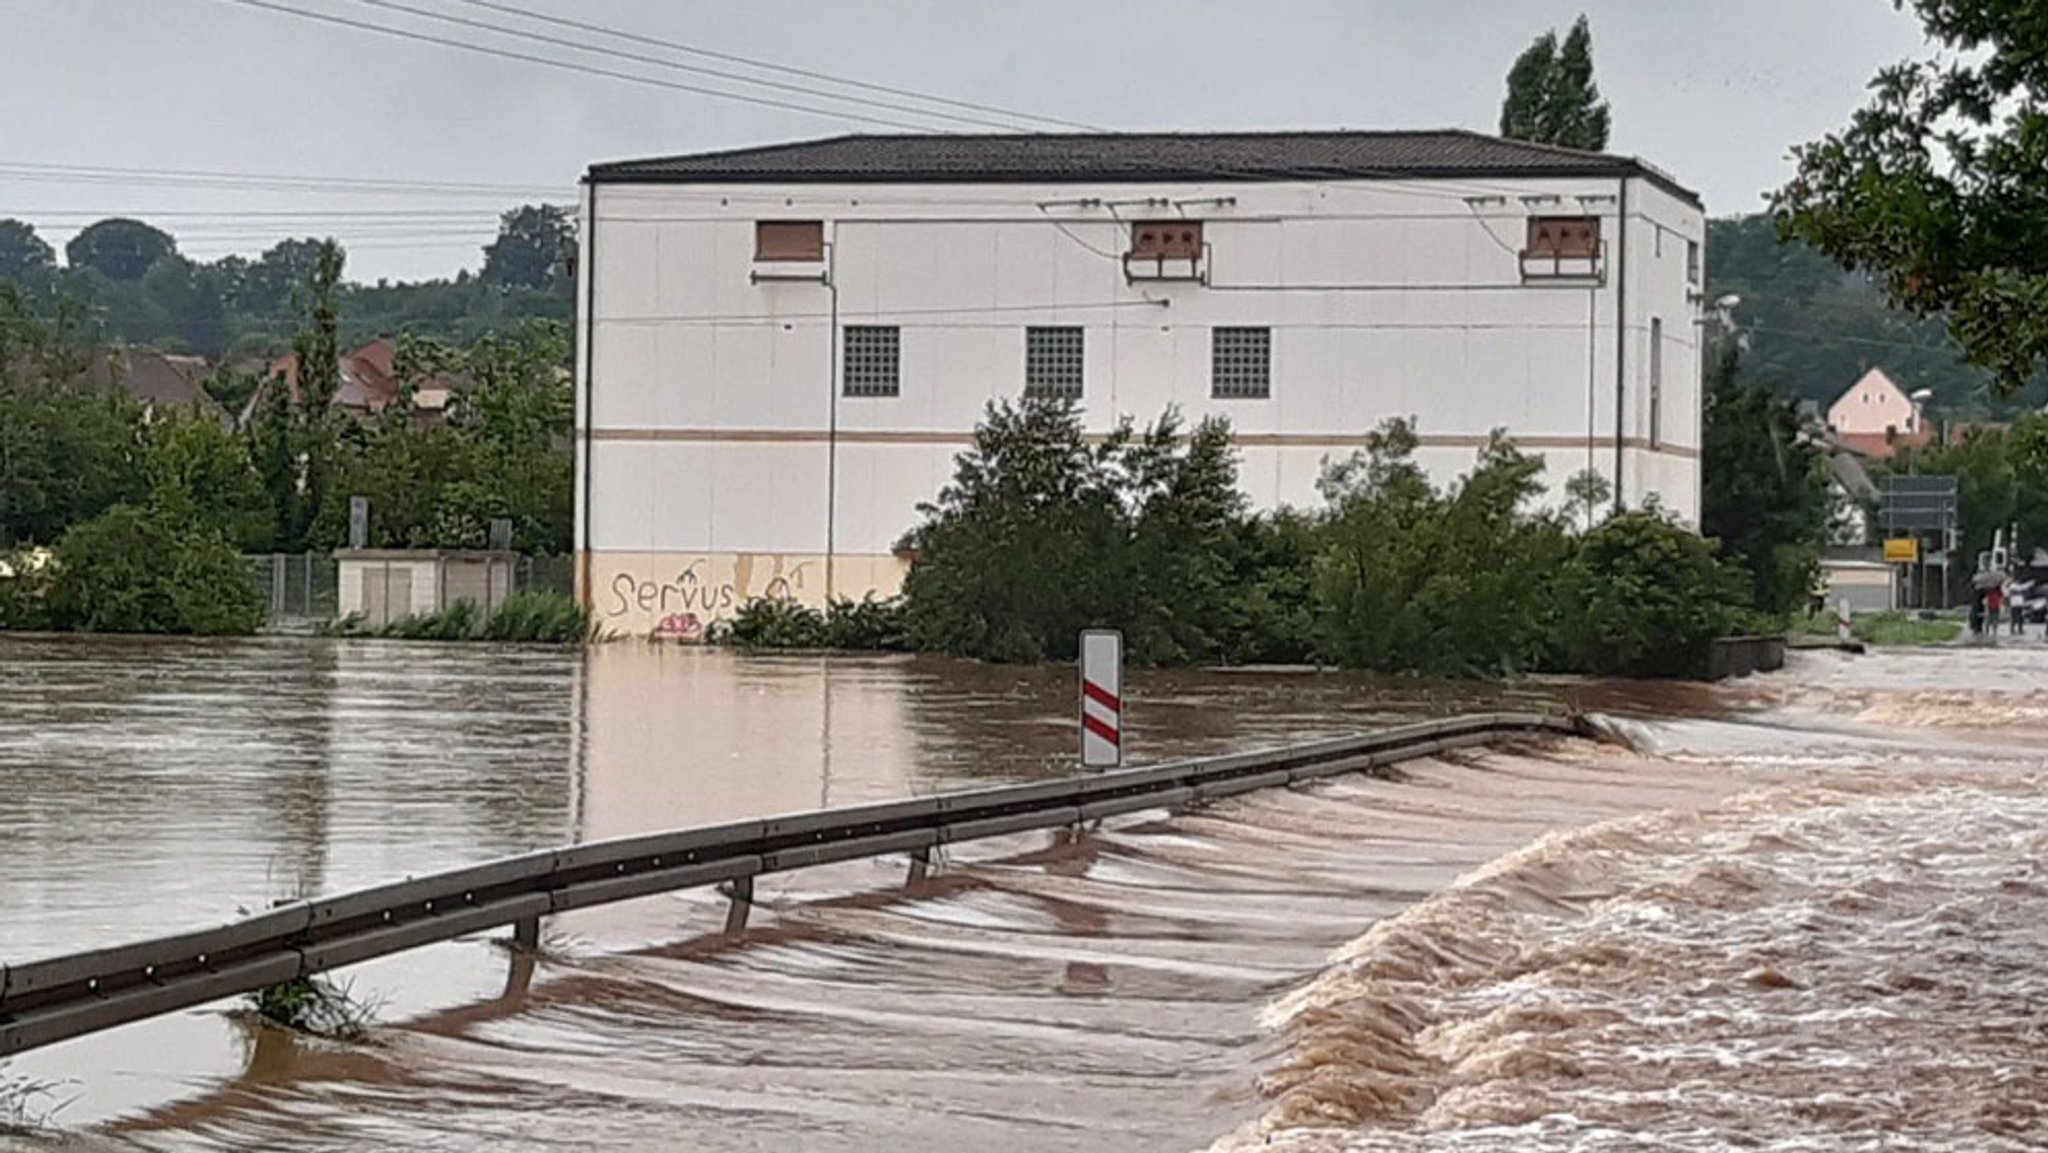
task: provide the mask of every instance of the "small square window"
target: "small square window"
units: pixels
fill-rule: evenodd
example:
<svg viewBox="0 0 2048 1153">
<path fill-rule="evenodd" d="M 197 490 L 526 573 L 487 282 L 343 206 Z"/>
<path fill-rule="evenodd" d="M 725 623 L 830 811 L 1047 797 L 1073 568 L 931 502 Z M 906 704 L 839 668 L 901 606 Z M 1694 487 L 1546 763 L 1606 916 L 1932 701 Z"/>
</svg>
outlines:
<svg viewBox="0 0 2048 1153">
<path fill-rule="evenodd" d="M 824 241 L 823 224 L 819 221 L 757 221 L 756 226 L 756 247 L 755 260 L 761 262 L 822 262 L 824 258 Z"/>
<path fill-rule="evenodd" d="M 900 391 L 900 328 L 893 326 L 849 326 L 844 331 L 842 375 L 843 395 L 850 397 L 897 397 Z"/>
<path fill-rule="evenodd" d="M 1025 397 L 1079 399 L 1083 395 L 1085 354 L 1084 329 L 1077 327 L 1030 327 L 1026 331 Z"/>
<path fill-rule="evenodd" d="M 1212 330 L 1212 397 L 1218 399 L 1265 399 L 1271 395 L 1271 335 L 1269 327 L 1219 327 Z"/>
</svg>

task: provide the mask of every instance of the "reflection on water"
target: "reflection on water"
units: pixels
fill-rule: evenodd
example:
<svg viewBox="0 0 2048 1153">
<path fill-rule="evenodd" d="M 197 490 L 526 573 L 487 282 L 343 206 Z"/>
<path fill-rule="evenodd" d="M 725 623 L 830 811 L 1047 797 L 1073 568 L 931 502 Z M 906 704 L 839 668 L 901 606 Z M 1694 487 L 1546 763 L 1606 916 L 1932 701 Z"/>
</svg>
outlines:
<svg viewBox="0 0 2048 1153">
<path fill-rule="evenodd" d="M 419 951 L 352 970 L 359 991 L 389 999 L 376 1045 L 331 1047 L 252 1028 L 216 1007 L 27 1055 L 8 1074 L 73 1080 L 72 1141 L 114 1148 L 1099 1149 L 1283 1148 L 1862 1148 L 1884 1131 L 1982 1149 L 2038 1143 L 2037 1040 L 2024 1008 L 2041 986 L 2035 785 L 2048 771 L 2029 708 L 2048 655 L 2003 651 L 1936 658 L 1800 656 L 1786 675 L 1726 688 L 1542 684 L 1490 689 L 1295 673 L 1157 673 L 1132 676 L 1134 743 L 1149 759 L 1308 739 L 1418 715 L 1566 703 L 1626 714 L 1634 748 L 1533 744 L 1412 765 L 1402 776 L 1256 794 L 1182 816 L 1121 821 L 1075 842 L 1042 834 L 962 847 L 912 896 L 899 858 L 764 878 L 748 940 L 722 942 L 715 894 L 683 893 L 553 919 L 537 963 L 480 940 Z M 215 919 L 289 891 L 325 892 L 549 844 L 1071 771 L 1072 673 L 902 658 L 764 658 L 629 644 L 588 653 L 299 641 L 226 644 L 0 640 L 0 832 L 15 851 L 0 878 L 0 959 L 76 948 Z M 1762 1118 L 1792 1117 L 1778 1146 Z"/>
</svg>

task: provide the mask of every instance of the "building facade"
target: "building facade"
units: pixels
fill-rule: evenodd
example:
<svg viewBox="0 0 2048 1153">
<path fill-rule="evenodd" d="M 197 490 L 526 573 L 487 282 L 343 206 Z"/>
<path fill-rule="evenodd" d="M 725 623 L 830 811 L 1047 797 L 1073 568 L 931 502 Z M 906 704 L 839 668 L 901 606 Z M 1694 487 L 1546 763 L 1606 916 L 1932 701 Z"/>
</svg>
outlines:
<svg viewBox="0 0 2048 1153">
<path fill-rule="evenodd" d="M 1900 448 L 1925 446 L 1935 438 L 1928 426 L 1921 401 L 1910 395 L 1879 368 L 1871 368 L 1829 407 L 1826 424 L 1845 448 L 1873 459 L 1890 459 Z"/>
<path fill-rule="evenodd" d="M 1699 512 L 1700 370 L 1697 341 L 1704 216 L 1697 197 L 1642 162 L 1453 132 L 867 137 L 594 166 L 585 180 L 579 283 L 578 540 L 581 594 L 602 625 L 622 633 L 691 636 L 754 596 L 823 600 L 895 592 L 907 565 L 897 546 L 941 488 L 989 402 L 1032 395 L 1072 397 L 1096 433 L 1128 415 L 1143 425 L 1173 406 L 1190 422 L 1213 413 L 1229 417 L 1240 449 L 1240 484 L 1258 507 L 1316 506 L 1319 475 L 1389 417 L 1415 419 L 1421 463 L 1442 483 L 1467 472 L 1490 430 L 1503 429 L 1546 460 L 1552 494 L 1590 468 L 1630 506 L 1652 499 L 1691 522 Z"/>
</svg>

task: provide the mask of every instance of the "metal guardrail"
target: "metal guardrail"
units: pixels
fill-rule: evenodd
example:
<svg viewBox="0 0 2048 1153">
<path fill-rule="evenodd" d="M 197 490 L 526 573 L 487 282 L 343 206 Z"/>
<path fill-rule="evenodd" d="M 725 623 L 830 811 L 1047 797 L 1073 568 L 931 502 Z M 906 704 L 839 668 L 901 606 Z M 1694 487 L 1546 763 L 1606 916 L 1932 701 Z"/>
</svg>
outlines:
<svg viewBox="0 0 2048 1153">
<path fill-rule="evenodd" d="M 845 860 L 909 853 L 912 882 L 922 877 L 935 847 L 1025 831 L 1081 825 L 1107 816 L 1190 804 L 1410 760 L 1519 733 L 1588 734 L 1578 720 L 1532 713 L 1493 713 L 1413 724 L 1349 738 L 1105 773 L 755 820 L 563 847 L 315 900 L 293 902 L 227 925 L 77 954 L 0 967 L 0 1057 L 406 950 L 512 924 L 517 943 L 533 946 L 544 915 L 708 885 L 725 885 L 733 902 L 727 932 L 743 930 L 756 876 Z"/>
</svg>

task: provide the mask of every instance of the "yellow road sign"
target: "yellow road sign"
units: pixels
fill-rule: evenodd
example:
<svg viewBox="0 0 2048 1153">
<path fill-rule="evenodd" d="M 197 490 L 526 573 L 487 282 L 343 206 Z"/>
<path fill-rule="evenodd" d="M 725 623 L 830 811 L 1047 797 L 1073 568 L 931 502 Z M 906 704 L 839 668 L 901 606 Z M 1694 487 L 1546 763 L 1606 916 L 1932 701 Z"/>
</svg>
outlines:
<svg viewBox="0 0 2048 1153">
<path fill-rule="evenodd" d="M 1896 538 L 1886 540 L 1884 546 L 1884 558 L 1887 563 L 1914 564 L 1920 559 L 1919 542 L 1917 538 Z"/>
</svg>

